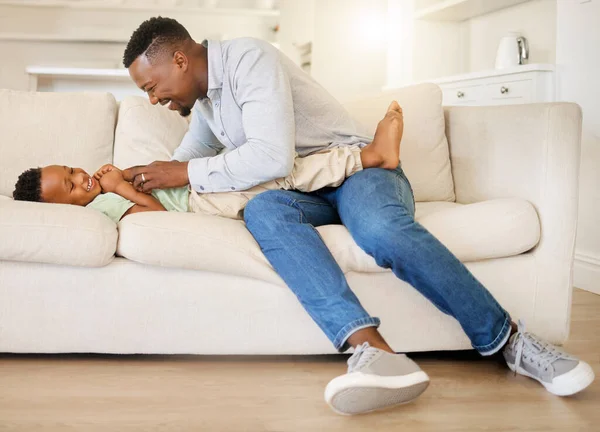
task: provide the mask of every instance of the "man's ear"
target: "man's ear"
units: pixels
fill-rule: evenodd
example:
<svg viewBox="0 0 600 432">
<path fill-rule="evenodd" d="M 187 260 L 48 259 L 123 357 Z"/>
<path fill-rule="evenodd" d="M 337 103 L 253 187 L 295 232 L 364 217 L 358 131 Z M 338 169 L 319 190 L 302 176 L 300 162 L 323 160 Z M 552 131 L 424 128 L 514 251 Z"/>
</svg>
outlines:
<svg viewBox="0 0 600 432">
<path fill-rule="evenodd" d="M 186 55 L 181 51 L 176 51 L 173 55 L 173 61 L 178 68 L 182 69 L 182 71 L 186 71 L 188 67 L 188 59 Z"/>
</svg>

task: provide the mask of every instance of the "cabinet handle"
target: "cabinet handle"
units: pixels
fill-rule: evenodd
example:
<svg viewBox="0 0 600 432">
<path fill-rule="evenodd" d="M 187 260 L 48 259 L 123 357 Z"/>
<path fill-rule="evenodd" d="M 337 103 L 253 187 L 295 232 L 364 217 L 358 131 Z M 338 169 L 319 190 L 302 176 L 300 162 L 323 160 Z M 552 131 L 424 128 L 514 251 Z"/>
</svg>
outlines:
<svg viewBox="0 0 600 432">
<path fill-rule="evenodd" d="M 464 96 L 464 92 L 460 91 L 457 92 L 457 97 L 459 98 L 463 98 Z"/>
<path fill-rule="evenodd" d="M 508 93 L 509 89 L 506 87 L 502 86 L 500 90 L 501 94 L 505 94 Z"/>
</svg>

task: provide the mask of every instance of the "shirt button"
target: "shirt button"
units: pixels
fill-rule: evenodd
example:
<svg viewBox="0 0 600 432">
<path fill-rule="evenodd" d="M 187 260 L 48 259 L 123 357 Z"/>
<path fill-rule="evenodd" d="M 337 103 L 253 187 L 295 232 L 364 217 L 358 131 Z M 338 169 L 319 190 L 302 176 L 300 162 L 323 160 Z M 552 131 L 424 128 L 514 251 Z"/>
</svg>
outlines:
<svg viewBox="0 0 600 432">
<path fill-rule="evenodd" d="M 200 190 L 204 190 L 204 187 L 202 186 L 200 186 Z"/>
<path fill-rule="evenodd" d="M 218 107 L 219 105 L 218 101 L 216 104 L 215 102 L 215 107 Z"/>
<path fill-rule="evenodd" d="M 222 130 L 221 135 L 222 136 L 226 135 L 225 134 Z"/>
</svg>

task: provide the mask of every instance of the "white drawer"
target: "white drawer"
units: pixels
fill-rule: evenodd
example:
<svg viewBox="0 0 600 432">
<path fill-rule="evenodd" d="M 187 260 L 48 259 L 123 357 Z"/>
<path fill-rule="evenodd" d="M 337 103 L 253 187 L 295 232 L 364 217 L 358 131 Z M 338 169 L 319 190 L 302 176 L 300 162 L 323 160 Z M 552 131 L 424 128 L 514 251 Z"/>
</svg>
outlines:
<svg viewBox="0 0 600 432">
<path fill-rule="evenodd" d="M 483 96 L 484 87 L 480 85 L 473 86 L 466 85 L 462 86 L 442 87 L 443 97 L 443 105 L 466 105 L 480 102 Z"/>
<path fill-rule="evenodd" d="M 533 80 L 521 80 L 517 81 L 501 82 L 486 85 L 486 90 L 487 98 L 494 104 L 509 104 L 528 103 L 532 102 L 533 88 L 534 84 Z"/>
</svg>

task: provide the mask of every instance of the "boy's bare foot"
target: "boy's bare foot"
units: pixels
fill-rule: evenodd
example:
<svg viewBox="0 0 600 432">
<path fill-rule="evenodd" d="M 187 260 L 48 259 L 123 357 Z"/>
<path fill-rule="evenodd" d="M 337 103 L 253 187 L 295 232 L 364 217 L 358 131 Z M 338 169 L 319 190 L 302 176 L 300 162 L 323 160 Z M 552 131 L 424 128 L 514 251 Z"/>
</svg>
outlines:
<svg viewBox="0 0 600 432">
<path fill-rule="evenodd" d="M 402 110 L 397 101 L 393 101 L 388 108 L 385 116 L 378 124 L 373 141 L 362 149 L 361 157 L 363 168 L 374 168 L 395 169 L 399 164 L 400 146 L 404 127 Z"/>
</svg>

